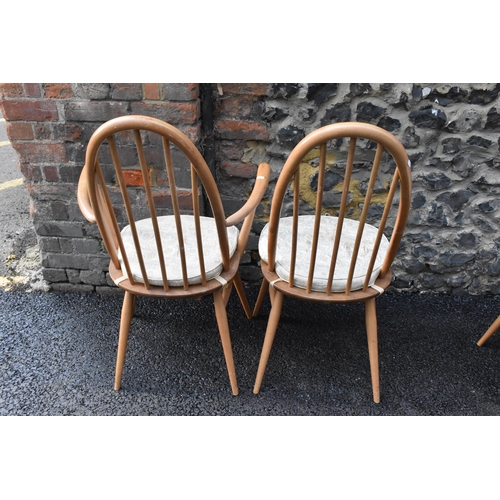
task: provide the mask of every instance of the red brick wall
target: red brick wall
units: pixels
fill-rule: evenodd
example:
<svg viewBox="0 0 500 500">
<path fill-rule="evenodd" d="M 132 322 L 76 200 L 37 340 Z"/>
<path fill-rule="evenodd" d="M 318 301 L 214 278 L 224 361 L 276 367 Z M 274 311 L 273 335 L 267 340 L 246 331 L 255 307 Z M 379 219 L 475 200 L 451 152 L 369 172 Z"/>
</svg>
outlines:
<svg viewBox="0 0 500 500">
<path fill-rule="evenodd" d="M 40 246 L 44 277 L 55 289 L 88 291 L 106 289 L 111 283 L 107 275 L 108 258 L 102 247 L 96 227 L 86 222 L 77 206 L 76 190 L 78 181 L 84 162 L 86 143 L 95 129 L 102 123 L 117 116 L 129 114 L 144 114 L 165 120 L 182 130 L 198 145 L 200 138 L 200 104 L 198 84 L 116 83 L 92 84 L 46 83 L 0 83 L 0 107 L 7 122 L 7 133 L 19 159 L 19 167 L 31 198 L 34 224 Z"/>
</svg>

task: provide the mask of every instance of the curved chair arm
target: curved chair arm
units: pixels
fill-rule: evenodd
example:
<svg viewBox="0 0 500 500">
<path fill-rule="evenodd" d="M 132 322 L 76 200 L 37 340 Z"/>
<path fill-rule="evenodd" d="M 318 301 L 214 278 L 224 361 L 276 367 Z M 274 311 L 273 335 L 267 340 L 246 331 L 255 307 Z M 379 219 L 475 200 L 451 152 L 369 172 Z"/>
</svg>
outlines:
<svg viewBox="0 0 500 500">
<path fill-rule="evenodd" d="M 78 195 L 77 193 L 78 204 L 82 213 L 87 220 L 92 223 L 96 223 L 96 218 L 93 210 L 91 205 L 88 190 L 88 185 L 86 176 L 84 175 L 85 169 L 80 177 L 78 185 Z"/>
<path fill-rule="evenodd" d="M 264 195 L 268 185 L 270 174 L 270 166 L 266 163 L 261 163 L 258 168 L 256 180 L 252 193 L 242 208 L 226 219 L 226 226 L 232 226 L 239 223 L 249 215 L 253 213 L 262 199 Z"/>
</svg>

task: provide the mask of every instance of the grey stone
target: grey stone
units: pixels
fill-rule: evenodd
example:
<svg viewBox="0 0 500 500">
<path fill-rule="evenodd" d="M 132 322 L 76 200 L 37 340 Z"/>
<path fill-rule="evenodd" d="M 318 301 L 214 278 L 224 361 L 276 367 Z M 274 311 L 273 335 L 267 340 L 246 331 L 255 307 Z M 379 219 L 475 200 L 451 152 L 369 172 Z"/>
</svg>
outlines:
<svg viewBox="0 0 500 500">
<path fill-rule="evenodd" d="M 493 142 L 485 138 L 478 136 L 472 136 L 467 140 L 467 144 L 480 147 L 486 149 L 490 147 L 493 143 Z"/>
<path fill-rule="evenodd" d="M 324 176 L 324 182 L 323 186 L 325 191 L 329 191 L 338 184 L 344 180 L 344 177 L 329 169 L 325 169 Z M 313 191 L 317 191 L 318 186 L 318 182 L 319 172 L 317 172 L 311 176 L 310 182 L 310 186 Z"/>
<path fill-rule="evenodd" d="M 475 194 L 468 190 L 460 190 L 453 192 L 446 192 L 439 194 L 436 198 L 437 201 L 441 201 L 445 203 L 455 212 L 461 211 L 471 198 L 475 196 Z"/>
<path fill-rule="evenodd" d="M 338 89 L 338 83 L 309 83 L 306 98 L 309 101 L 314 101 L 317 106 L 321 105 L 337 93 Z"/>
<path fill-rule="evenodd" d="M 370 122 L 379 118 L 385 113 L 386 109 L 376 105 L 370 102 L 366 101 L 359 103 L 356 109 L 357 115 L 357 121 L 364 122 Z"/>
<path fill-rule="evenodd" d="M 459 138 L 447 138 L 442 141 L 443 149 L 443 153 L 448 154 L 452 154 L 457 153 L 460 151 L 461 147 L 461 139 Z"/>
<path fill-rule="evenodd" d="M 444 127 L 447 119 L 445 114 L 442 110 L 428 109 L 423 110 L 410 112 L 409 117 L 410 119 L 417 127 L 422 128 L 440 129 Z"/>
<path fill-rule="evenodd" d="M 475 234 L 473 233 L 463 233 L 455 240 L 459 246 L 459 247 L 464 248 L 470 249 L 475 247 L 477 242 L 477 238 Z"/>
<path fill-rule="evenodd" d="M 455 253 L 450 250 L 440 254 L 439 258 L 444 265 L 448 267 L 456 267 L 464 265 L 466 263 L 470 262 L 475 259 L 475 254 L 461 253 Z"/>
<path fill-rule="evenodd" d="M 430 190 L 436 191 L 447 188 L 451 185 L 452 181 L 450 178 L 443 173 L 433 173 L 422 176 Z"/>
<path fill-rule="evenodd" d="M 291 125 L 280 130 L 277 134 L 276 138 L 279 144 L 288 148 L 291 149 L 296 145 L 304 138 L 305 134 L 303 130 L 297 127 Z"/>
<path fill-rule="evenodd" d="M 281 98 L 288 99 L 296 95 L 301 88 L 301 84 L 285 83 L 276 83 L 271 85 L 270 93 L 270 97 L 275 98 Z"/>
<path fill-rule="evenodd" d="M 321 120 L 321 125 L 323 126 L 332 123 L 342 122 L 346 122 L 350 120 L 351 116 L 351 109 L 349 105 L 345 103 L 336 103 L 333 107 L 326 109 L 324 116 Z"/>
<path fill-rule="evenodd" d="M 487 130 L 499 130 L 500 128 L 500 113 L 497 112 L 496 108 L 491 108 L 489 112 L 488 110 L 486 123 L 484 128 Z"/>
<path fill-rule="evenodd" d="M 483 105 L 488 104 L 496 100 L 500 91 L 500 84 L 496 84 L 496 86 L 492 89 L 473 89 L 469 95 L 468 104 L 476 104 Z"/>
</svg>

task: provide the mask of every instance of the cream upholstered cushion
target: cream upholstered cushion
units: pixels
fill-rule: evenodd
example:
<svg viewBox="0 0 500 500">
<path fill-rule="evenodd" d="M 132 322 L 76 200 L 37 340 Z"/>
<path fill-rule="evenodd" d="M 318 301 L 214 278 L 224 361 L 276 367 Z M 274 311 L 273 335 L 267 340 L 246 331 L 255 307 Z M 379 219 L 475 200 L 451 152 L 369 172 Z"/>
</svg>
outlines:
<svg viewBox="0 0 500 500">
<path fill-rule="evenodd" d="M 168 282 L 169 286 L 183 286 L 183 280 L 178 238 L 174 215 L 158 217 L 158 221 Z M 152 285 L 163 286 L 163 282 L 154 233 L 153 226 L 150 218 L 136 222 L 136 227 L 148 278 Z M 213 279 L 221 274 L 223 267 L 215 220 L 208 217 L 200 217 L 200 221 L 205 269 L 207 280 Z M 202 282 L 200 269 L 194 217 L 190 215 L 181 215 L 188 279 L 189 284 L 198 284 Z M 128 258 L 133 278 L 142 284 L 143 280 L 130 226 L 126 226 L 121 232 L 123 242 Z M 235 227 L 228 227 L 227 230 L 230 258 L 236 250 L 239 230 Z M 120 251 L 118 257 L 125 273 L 125 268 Z"/>
<path fill-rule="evenodd" d="M 315 291 L 326 291 L 327 284 L 337 225 L 337 217 L 322 216 L 312 288 Z M 333 292 L 345 292 L 353 249 L 359 224 L 357 220 L 344 219 L 338 255 L 331 290 Z M 315 216 L 311 215 L 299 216 L 298 225 L 297 252 L 294 280 L 294 286 L 306 289 L 309 270 Z M 289 277 L 292 235 L 292 217 L 280 218 L 277 241 L 275 271 L 282 280 L 288 282 Z M 352 291 L 362 289 L 378 229 L 371 225 L 365 224 L 351 287 Z M 369 282 L 369 286 L 373 284 L 379 274 L 388 245 L 388 239 L 383 235 L 373 270 Z M 263 261 L 268 262 L 268 223 L 262 231 L 259 242 L 259 252 Z"/>
</svg>

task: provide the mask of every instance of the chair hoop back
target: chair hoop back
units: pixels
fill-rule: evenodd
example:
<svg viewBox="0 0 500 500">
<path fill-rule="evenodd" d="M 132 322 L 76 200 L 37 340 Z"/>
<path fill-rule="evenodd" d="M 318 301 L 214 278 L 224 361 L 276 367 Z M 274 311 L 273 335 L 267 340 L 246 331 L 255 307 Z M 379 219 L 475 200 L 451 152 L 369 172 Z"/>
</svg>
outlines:
<svg viewBox="0 0 500 500">
<path fill-rule="evenodd" d="M 189 286 L 185 222 L 186 213 L 192 216 L 196 236 L 197 258 L 203 286 L 209 278 L 205 269 L 203 234 L 204 221 L 202 216 L 203 202 L 202 193 L 206 195 L 211 207 L 224 271 L 230 268 L 230 252 L 223 205 L 214 179 L 205 161 L 191 140 L 178 129 L 159 119 L 143 116 L 132 115 L 115 118 L 101 125 L 93 134 L 88 144 L 85 165 L 82 175 L 82 189 L 87 189 L 89 202 L 113 265 L 118 269 L 122 268 L 132 285 L 135 284 L 130 262 L 131 257 L 124 243 L 124 236 L 120 231 L 118 218 L 122 217 L 121 223 L 127 222 L 130 236 L 140 268 L 141 281 L 148 290 L 153 286 L 149 278 L 144 253 L 149 251 L 141 241 L 141 227 L 145 227 L 143 219 L 150 219 L 150 230 L 154 237 L 147 245 L 156 245 L 157 260 L 161 269 L 161 284 L 166 292 L 169 288 L 168 266 L 163 257 L 162 228 L 165 222 L 161 214 L 169 214 L 176 233 L 182 271 L 182 285 L 185 291 Z M 192 174 L 182 179 L 183 185 L 179 187 L 175 177 L 181 170 L 176 170 L 176 161 L 186 162 L 186 158 Z M 125 208 L 117 215 L 117 200 Z M 131 173 L 139 178 L 131 180 Z"/>
<path fill-rule="evenodd" d="M 399 205 L 390 240 L 381 266 L 380 277 L 384 277 L 389 271 L 400 243 L 409 213 L 411 197 L 411 172 L 409 159 L 403 145 L 393 134 L 377 126 L 356 122 L 334 124 L 322 127 L 311 133 L 295 146 L 284 166 L 278 179 L 272 200 L 267 243 L 267 261 L 269 271 L 275 272 L 278 235 L 285 199 L 293 194 L 293 214 L 290 222 L 291 240 L 288 283 L 290 287 L 295 287 L 296 267 L 298 262 L 297 247 L 301 224 L 305 221 L 299 215 L 302 206 L 315 213 L 311 237 L 309 267 L 304 287 L 309 294 L 313 288 L 315 268 L 318 264 L 318 243 L 325 214 L 337 216 L 332 242 L 331 259 L 326 280 L 326 294 L 330 295 L 341 248 L 342 230 L 348 217 L 358 219 L 357 232 L 354 240 L 345 293 L 350 294 L 359 254 L 368 220 L 372 215 L 370 208 L 374 202 L 384 206 L 373 241 L 363 285 L 363 291 L 367 290 L 380 246 L 386 239 L 384 235 L 392 203 L 396 200 Z M 325 200 L 327 195 L 332 198 L 332 185 L 325 186 L 327 176 L 333 180 L 334 189 L 341 200 L 334 212 L 325 211 Z M 304 183 L 310 184 L 313 175 L 317 182 L 315 200 L 304 200 Z M 371 170 L 363 182 L 366 190 L 363 197 L 359 188 L 360 184 L 355 178 L 358 172 Z M 392 158 L 395 164 L 393 179 L 388 181 L 388 160 Z M 336 165 L 337 156 L 345 158 L 345 168 Z M 352 190 L 357 188 L 357 197 L 352 198 Z M 362 149 L 360 160 L 356 161 L 359 149 Z M 343 138 L 349 139 L 348 147 L 344 145 Z M 394 196 L 399 187 L 399 197 Z M 373 195 L 383 191 L 383 195 Z"/>
</svg>

